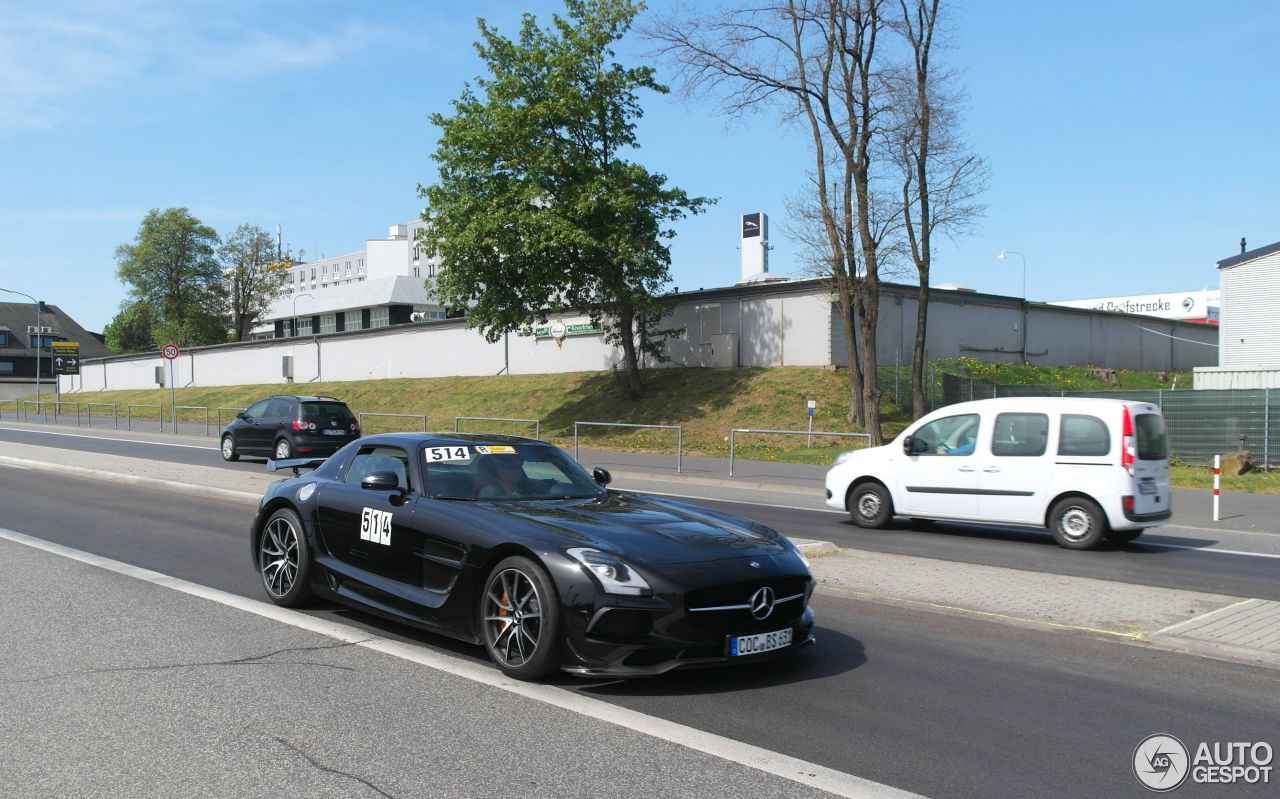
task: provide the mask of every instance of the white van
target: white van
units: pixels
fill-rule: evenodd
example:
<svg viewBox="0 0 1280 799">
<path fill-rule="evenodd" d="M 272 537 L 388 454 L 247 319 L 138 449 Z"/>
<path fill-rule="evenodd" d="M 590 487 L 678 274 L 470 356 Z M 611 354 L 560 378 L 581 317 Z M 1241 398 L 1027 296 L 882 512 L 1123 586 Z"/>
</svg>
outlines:
<svg viewBox="0 0 1280 799">
<path fill-rule="evenodd" d="M 848 511 L 859 527 L 882 528 L 896 515 L 925 519 L 1024 525 L 1047 527 L 1060 546 L 1082 550 L 1096 546 L 1105 535 L 1117 542 L 1129 541 L 1171 517 L 1168 448 L 1165 425 L 1160 407 L 1145 402 L 1083 398 L 997 398 L 949 405 L 920 418 L 887 445 L 842 453 L 826 476 L 827 505 Z"/>
</svg>

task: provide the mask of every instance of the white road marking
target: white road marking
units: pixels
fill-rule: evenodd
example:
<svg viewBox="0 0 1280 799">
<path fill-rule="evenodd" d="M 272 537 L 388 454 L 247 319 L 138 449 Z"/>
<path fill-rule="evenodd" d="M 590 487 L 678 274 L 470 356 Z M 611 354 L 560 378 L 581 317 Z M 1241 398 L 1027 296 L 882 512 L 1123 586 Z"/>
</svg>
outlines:
<svg viewBox="0 0 1280 799">
<path fill-rule="evenodd" d="M 42 435 L 67 437 L 140 444 L 177 448 L 184 448 L 211 451 L 219 451 L 219 447 L 211 447 L 163 442 L 130 439 L 104 435 L 100 436 L 36 430 L 0 426 L 0 430 L 4 430 Z"/>
<path fill-rule="evenodd" d="M 1206 547 L 1144 542 L 1135 540 L 1134 545 L 1159 548 L 1181 550 L 1187 550 L 1199 552 L 1207 552 L 1240 556 L 1276 559 L 1280 559 L 1280 554 L 1253 552 Z"/>
<path fill-rule="evenodd" d="M 1175 623 L 1159 630 L 1152 635 L 1168 635 L 1181 628 L 1201 623 L 1210 618 L 1222 615 L 1228 612 L 1238 610 L 1241 606 L 1261 601 L 1256 599 L 1242 599 L 1240 601 L 1207 613 L 1203 614 Z"/>
<path fill-rule="evenodd" d="M 1 538 L 256 615 L 431 668 L 487 686 L 608 723 L 839 796 L 854 799 L 886 797 L 914 797 L 918 795 L 783 754 L 578 694 L 555 686 L 521 682 L 506 677 L 496 669 L 377 636 L 351 626 L 317 618 L 265 602 L 244 597 L 9 530 L 0 527 Z"/>
<path fill-rule="evenodd" d="M 8 468 L 18 469 L 23 470 L 29 470 L 32 468 L 30 466 L 15 464 L 17 463 L 12 463 L 0 462 L 0 466 L 4 466 Z"/>
</svg>

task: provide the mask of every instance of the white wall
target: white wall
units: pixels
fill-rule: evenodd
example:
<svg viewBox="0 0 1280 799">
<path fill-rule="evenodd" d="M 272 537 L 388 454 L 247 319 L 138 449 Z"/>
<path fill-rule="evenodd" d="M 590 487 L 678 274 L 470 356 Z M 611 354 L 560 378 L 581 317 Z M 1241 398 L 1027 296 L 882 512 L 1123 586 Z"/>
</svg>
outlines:
<svg viewBox="0 0 1280 799">
<path fill-rule="evenodd" d="M 1280 253 L 1274 253 L 1221 270 L 1221 330 L 1222 350 L 1218 365 L 1222 367 L 1239 367 L 1280 366 L 1280 283 L 1275 276 L 1280 267 Z"/>
</svg>

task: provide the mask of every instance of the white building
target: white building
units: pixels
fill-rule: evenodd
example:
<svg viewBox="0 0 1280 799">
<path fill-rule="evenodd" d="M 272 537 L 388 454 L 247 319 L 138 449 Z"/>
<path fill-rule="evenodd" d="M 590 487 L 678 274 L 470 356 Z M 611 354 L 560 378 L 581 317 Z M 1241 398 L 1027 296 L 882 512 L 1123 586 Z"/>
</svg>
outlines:
<svg viewBox="0 0 1280 799">
<path fill-rule="evenodd" d="M 1273 244 L 1218 261 L 1222 295 L 1219 360 L 1217 367 L 1195 369 L 1195 388 L 1245 389 L 1280 388 L 1280 257 L 1280 241 Z"/>
<path fill-rule="evenodd" d="M 434 278 L 440 266 L 440 257 L 424 254 L 417 246 L 416 233 L 426 224 L 419 219 L 407 224 L 390 226 L 386 239 L 368 239 L 365 249 L 310 261 L 300 260 L 292 266 L 284 293 L 271 307 L 254 329 L 253 339 L 265 339 L 371 329 L 425 319 L 445 319 L 445 310 L 433 302 L 425 282 Z"/>
</svg>

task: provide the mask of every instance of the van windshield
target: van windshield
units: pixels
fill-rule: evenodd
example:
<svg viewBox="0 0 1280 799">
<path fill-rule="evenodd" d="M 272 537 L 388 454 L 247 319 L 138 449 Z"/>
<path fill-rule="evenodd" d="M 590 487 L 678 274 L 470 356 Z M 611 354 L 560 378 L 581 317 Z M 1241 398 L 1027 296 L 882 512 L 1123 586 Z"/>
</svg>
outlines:
<svg viewBox="0 0 1280 799">
<path fill-rule="evenodd" d="M 1138 414 L 1134 419 L 1138 448 L 1137 456 L 1139 460 L 1164 460 L 1168 458 L 1168 444 L 1166 430 L 1163 417 L 1158 414 Z"/>
</svg>

